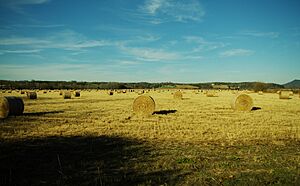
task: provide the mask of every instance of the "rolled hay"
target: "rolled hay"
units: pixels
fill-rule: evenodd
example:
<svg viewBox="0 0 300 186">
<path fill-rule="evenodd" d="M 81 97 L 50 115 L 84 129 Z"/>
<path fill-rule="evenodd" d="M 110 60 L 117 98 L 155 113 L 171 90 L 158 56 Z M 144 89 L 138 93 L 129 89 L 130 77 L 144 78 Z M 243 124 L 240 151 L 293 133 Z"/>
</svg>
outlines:
<svg viewBox="0 0 300 186">
<path fill-rule="evenodd" d="M 9 113 L 9 104 L 5 97 L 1 97 L 0 100 L 0 119 L 3 119 L 7 117 Z"/>
<path fill-rule="evenodd" d="M 217 97 L 217 95 L 215 91 L 214 90 L 210 90 L 206 92 L 206 96 L 209 97 Z"/>
<path fill-rule="evenodd" d="M 138 95 L 140 95 L 144 94 L 145 91 L 144 90 L 140 90 L 139 92 L 138 90 Z"/>
<path fill-rule="evenodd" d="M 237 111 L 251 111 L 253 107 L 253 100 L 249 95 L 245 94 L 240 94 L 235 97 L 234 98 L 231 103 L 232 110 L 233 109 Z"/>
<path fill-rule="evenodd" d="M 37 93 L 33 91 L 29 92 L 27 92 L 27 97 L 30 99 L 37 99 Z"/>
<path fill-rule="evenodd" d="M 279 93 L 279 98 L 282 99 L 290 99 L 290 91 L 285 90 L 281 90 Z"/>
<path fill-rule="evenodd" d="M 181 100 L 183 96 L 182 93 L 183 92 L 177 91 L 173 94 L 173 98 L 176 99 L 180 99 Z"/>
<path fill-rule="evenodd" d="M 138 115 L 148 116 L 153 114 L 155 110 L 155 103 L 154 99 L 150 96 L 143 95 L 136 98 L 133 103 L 133 112 Z"/>
<path fill-rule="evenodd" d="M 63 96 L 64 99 L 71 99 L 71 92 L 69 91 L 64 91 Z"/>
<path fill-rule="evenodd" d="M 290 91 L 289 94 L 291 96 L 295 95 L 294 94 L 293 91 Z"/>
<path fill-rule="evenodd" d="M 258 94 L 259 95 L 263 95 L 263 91 L 259 91 Z"/>
<path fill-rule="evenodd" d="M 24 108 L 24 103 L 22 99 L 23 98 L 11 96 L 7 96 L 0 99 L 0 118 L 5 118 L 10 115 L 16 116 L 21 115 L 23 114 Z"/>
<path fill-rule="evenodd" d="M 113 95 L 115 93 L 112 91 L 108 91 L 108 93 L 107 91 L 108 95 Z"/>
<path fill-rule="evenodd" d="M 75 97 L 80 97 L 80 91 L 75 91 L 74 94 Z"/>
</svg>

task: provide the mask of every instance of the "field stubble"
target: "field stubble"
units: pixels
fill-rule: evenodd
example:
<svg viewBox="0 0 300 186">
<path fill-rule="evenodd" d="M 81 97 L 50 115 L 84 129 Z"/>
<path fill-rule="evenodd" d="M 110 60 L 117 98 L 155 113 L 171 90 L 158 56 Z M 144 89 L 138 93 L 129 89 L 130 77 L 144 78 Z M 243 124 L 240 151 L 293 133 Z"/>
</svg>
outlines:
<svg viewBox="0 0 300 186">
<path fill-rule="evenodd" d="M 24 97 L 25 107 L 24 116 L 10 117 L 0 123 L 0 140 L 4 156 L 0 158 L 0 162 L 3 166 L 2 171 L 14 170 L 14 160 L 9 167 L 5 162 L 9 159 L 18 159 L 18 150 L 8 146 L 13 145 L 30 154 L 30 148 L 49 148 L 53 156 L 49 157 L 42 153 L 40 159 L 47 158 L 56 165 L 60 153 L 62 157 L 63 165 L 69 164 L 70 167 L 64 167 L 68 173 L 59 173 L 61 168 L 51 166 L 57 176 L 38 175 L 32 176 L 32 180 L 20 182 L 36 185 L 42 180 L 47 184 L 52 183 L 67 185 L 72 185 L 80 176 L 70 171 L 75 168 L 86 173 L 86 177 L 81 178 L 88 184 L 97 185 L 111 185 L 123 183 L 127 183 L 139 185 L 173 184 L 184 185 L 198 184 L 207 185 L 218 185 L 251 183 L 298 185 L 300 175 L 300 142 L 300 98 L 295 96 L 289 100 L 280 100 L 277 94 L 249 94 L 254 100 L 255 111 L 247 112 L 235 112 L 230 108 L 230 103 L 234 95 L 228 91 L 218 92 L 218 97 L 207 97 L 203 94 L 196 94 L 191 91 L 184 91 L 183 100 L 173 99 L 171 92 L 165 91 L 160 93 L 152 91 L 148 93 L 156 102 L 156 111 L 152 116 L 146 117 L 135 116 L 132 112 L 132 101 L 138 96 L 135 92 L 110 95 L 103 91 L 81 91 L 81 96 L 66 100 L 56 92 L 43 93 L 39 91 L 37 100 L 30 100 Z M 3 173 L 2 183 L 13 183 L 18 175 Z M 68 156 L 69 152 L 63 151 L 62 144 L 74 151 L 74 158 Z M 78 160 L 89 164 L 78 167 L 75 163 Z M 106 162 L 122 161 L 121 165 L 112 163 L 111 168 Z M 85 156 L 86 151 L 91 152 L 86 158 L 78 159 L 78 156 Z M 46 167 L 37 167 L 33 171 L 43 171 Z M 4 95 L 13 95 L 22 96 L 17 93 L 0 93 Z M 75 149 L 77 141 L 82 150 Z M 105 146 L 104 151 L 93 149 Z M 16 165 L 21 170 L 25 169 L 22 165 Z M 123 147 L 116 152 L 119 143 Z M 116 158 L 109 153 L 117 153 Z M 94 157 L 99 154 L 101 160 Z M 112 145 L 106 141 L 112 141 Z M 97 165 L 98 159 L 101 165 Z"/>
</svg>

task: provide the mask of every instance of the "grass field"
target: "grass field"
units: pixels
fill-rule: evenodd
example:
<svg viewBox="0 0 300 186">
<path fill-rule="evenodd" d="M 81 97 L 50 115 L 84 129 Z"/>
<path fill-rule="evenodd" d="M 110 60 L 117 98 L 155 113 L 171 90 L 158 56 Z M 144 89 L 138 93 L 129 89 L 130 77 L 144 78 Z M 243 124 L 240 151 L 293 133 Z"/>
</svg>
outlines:
<svg viewBox="0 0 300 186">
<path fill-rule="evenodd" d="M 45 94 L 40 90 L 37 100 L 29 100 L 19 93 L 0 93 L 1 96 L 12 95 L 24 97 L 25 108 L 24 115 L 15 117 L 10 117 L 0 122 L 0 185 L 300 185 L 300 100 L 299 95 L 294 95 L 290 100 L 280 100 L 277 94 L 265 93 L 261 95 L 254 93 L 248 94 L 253 98 L 256 109 L 250 112 L 236 112 L 231 109 L 230 102 L 235 95 L 228 91 L 219 92 L 217 97 L 206 97 L 203 93 L 191 91 L 184 91 L 183 100 L 175 100 L 169 91 L 151 91 L 147 94 L 153 97 L 156 103 L 156 112 L 150 117 L 140 117 L 132 114 L 132 102 L 139 94 L 132 92 L 109 95 L 104 91 L 82 91 L 81 96 L 67 100 L 62 98 L 58 92 L 49 92 Z"/>
</svg>

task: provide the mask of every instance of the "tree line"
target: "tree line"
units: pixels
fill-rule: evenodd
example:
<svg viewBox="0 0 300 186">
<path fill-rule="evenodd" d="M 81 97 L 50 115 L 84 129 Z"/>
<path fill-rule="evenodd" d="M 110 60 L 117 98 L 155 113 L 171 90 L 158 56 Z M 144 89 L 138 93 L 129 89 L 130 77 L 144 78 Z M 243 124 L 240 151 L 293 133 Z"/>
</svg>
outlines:
<svg viewBox="0 0 300 186">
<path fill-rule="evenodd" d="M 190 88 L 190 86 L 201 89 L 211 89 L 214 87 L 211 85 L 227 85 L 229 89 L 237 89 L 246 90 L 244 89 L 259 91 L 263 91 L 269 89 L 281 89 L 285 86 L 273 83 L 253 82 L 241 82 L 237 83 L 227 82 L 221 82 L 199 83 L 188 83 L 182 84 L 184 83 L 163 82 L 159 83 L 139 82 L 134 83 L 114 82 L 88 82 L 66 81 L 39 81 L 35 80 L 27 81 L 20 81 L 0 80 L 0 89 L 48 89 L 52 90 L 55 89 L 156 89 L 160 88 L 169 89 L 175 88 L 180 85 L 181 89 L 185 87 Z"/>
</svg>

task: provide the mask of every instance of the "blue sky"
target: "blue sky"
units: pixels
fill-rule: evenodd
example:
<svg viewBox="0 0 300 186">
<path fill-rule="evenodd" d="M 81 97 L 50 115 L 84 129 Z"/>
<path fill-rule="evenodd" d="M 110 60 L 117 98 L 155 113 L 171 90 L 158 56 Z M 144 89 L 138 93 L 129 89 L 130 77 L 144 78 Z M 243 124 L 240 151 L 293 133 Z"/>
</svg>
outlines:
<svg viewBox="0 0 300 186">
<path fill-rule="evenodd" d="M 0 79 L 19 80 L 75 80 L 80 81 L 163 82 L 167 81 L 188 83 L 197 82 L 228 81 L 232 82 L 249 81 L 257 81 L 283 83 L 300 78 L 300 1 L 294 0 L 188 0 L 93 0 L 86 1 L 73 0 L 0 0 Z"/>
</svg>

